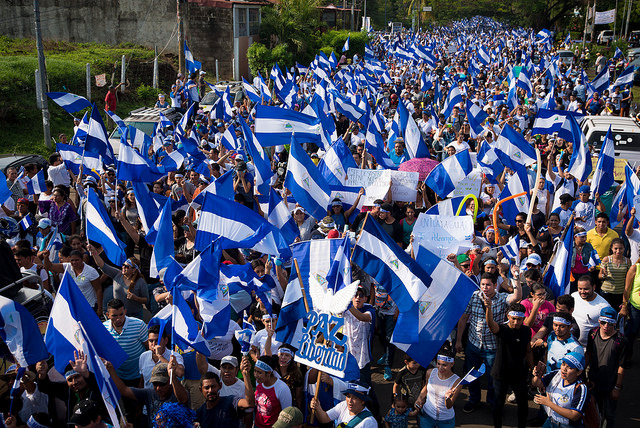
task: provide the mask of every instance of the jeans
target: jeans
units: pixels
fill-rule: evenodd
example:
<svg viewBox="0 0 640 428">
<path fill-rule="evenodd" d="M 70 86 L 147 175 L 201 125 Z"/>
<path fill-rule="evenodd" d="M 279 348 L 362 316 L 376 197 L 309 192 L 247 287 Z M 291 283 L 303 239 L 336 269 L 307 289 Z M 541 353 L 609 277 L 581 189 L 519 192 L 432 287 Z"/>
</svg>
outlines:
<svg viewBox="0 0 640 428">
<path fill-rule="evenodd" d="M 495 404 L 493 410 L 493 419 L 495 428 L 502 428 L 503 413 L 505 401 L 509 386 L 511 386 L 516 397 L 517 405 L 518 423 L 518 427 L 522 428 L 526 427 L 528 412 L 528 395 L 526 379 L 515 379 L 503 380 L 501 381 L 494 378 L 493 383 L 495 391 Z"/>
<path fill-rule="evenodd" d="M 367 363 L 363 368 L 360 368 L 360 380 L 367 383 L 368 387 L 372 385 L 371 380 L 371 363 Z"/>
<path fill-rule="evenodd" d="M 571 428 L 571 426 L 567 424 L 564 424 L 553 421 L 551 418 L 548 418 L 545 423 L 544 422 L 543 428 Z"/>
<path fill-rule="evenodd" d="M 606 421 L 606 428 L 615 428 L 615 419 L 616 411 L 618 400 L 613 400 L 611 397 L 611 391 L 599 391 L 597 387 L 593 391 L 600 415 L 601 422 Z"/>
<path fill-rule="evenodd" d="M 465 372 L 467 372 L 473 367 L 479 368 L 483 362 L 485 363 L 486 371 L 488 378 L 487 403 L 492 406 L 495 404 L 495 398 L 493 380 L 490 374 L 495 358 L 496 350 L 482 350 L 477 347 L 468 340 L 465 350 Z M 477 380 L 469 384 L 469 402 L 473 404 L 479 403 L 481 399 L 481 388 L 479 380 Z"/>
<path fill-rule="evenodd" d="M 455 428 L 455 417 L 447 420 L 436 420 L 432 418 L 422 411 L 419 415 L 419 428 Z"/>
<path fill-rule="evenodd" d="M 393 364 L 396 347 L 391 343 L 391 339 L 396 323 L 395 315 L 388 315 L 377 312 L 377 319 L 376 323 L 379 329 L 378 333 L 379 335 L 380 341 L 384 350 L 386 357 L 384 364 L 386 366 L 390 366 Z"/>
</svg>

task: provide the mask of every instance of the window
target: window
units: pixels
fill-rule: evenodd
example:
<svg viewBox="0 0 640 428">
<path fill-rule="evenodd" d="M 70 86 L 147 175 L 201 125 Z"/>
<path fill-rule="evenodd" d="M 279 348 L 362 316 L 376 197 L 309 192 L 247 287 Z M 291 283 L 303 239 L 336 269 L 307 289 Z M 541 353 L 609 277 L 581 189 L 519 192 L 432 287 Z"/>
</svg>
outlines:
<svg viewBox="0 0 640 428">
<path fill-rule="evenodd" d="M 236 36 L 239 37 L 248 36 L 247 15 L 247 8 L 235 8 L 235 20 Z"/>
<path fill-rule="evenodd" d="M 258 35 L 260 27 L 260 8 L 249 8 L 249 35 Z"/>
</svg>

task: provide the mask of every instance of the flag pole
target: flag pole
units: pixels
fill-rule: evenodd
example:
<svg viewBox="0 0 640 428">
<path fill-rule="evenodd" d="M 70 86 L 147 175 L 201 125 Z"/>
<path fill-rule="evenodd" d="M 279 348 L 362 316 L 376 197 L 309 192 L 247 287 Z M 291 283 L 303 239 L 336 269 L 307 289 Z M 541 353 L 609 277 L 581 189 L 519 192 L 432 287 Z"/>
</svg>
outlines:
<svg viewBox="0 0 640 428">
<path fill-rule="evenodd" d="M 527 195 L 527 192 L 522 192 L 508 197 L 497 202 L 494 208 L 493 217 L 493 222 L 494 230 L 496 230 L 497 232 L 498 227 L 498 207 L 502 205 L 503 203 L 515 198 L 518 197 Z M 495 239 L 495 243 L 499 245 L 499 235 L 500 234 L 496 233 Z"/>
<path fill-rule="evenodd" d="M 553 260 L 554 257 L 558 249 L 562 244 L 568 230 L 568 226 L 574 221 L 574 214 L 572 214 L 569 218 L 567 224 L 564 229 L 562 234 L 555 247 L 550 257 L 549 256 L 549 261 Z M 542 275 L 544 281 L 544 276 L 545 276 L 550 266 L 549 262 L 547 264 L 544 271 Z"/>
<path fill-rule="evenodd" d="M 295 257 L 294 260 L 294 264 L 300 285 L 301 290 L 305 307 L 305 309 L 307 313 L 310 311 L 309 306 L 306 295 L 303 282 L 302 280 L 300 271 L 297 259 Z"/>
<path fill-rule="evenodd" d="M 538 183 L 541 177 L 541 155 L 539 149 L 535 148 L 537 160 L 537 165 L 536 178 L 531 198 L 530 203 L 527 219 L 528 222 L 531 223 L 532 214 L 534 209 L 535 203 L 535 199 L 537 198 L 538 190 Z"/>
</svg>

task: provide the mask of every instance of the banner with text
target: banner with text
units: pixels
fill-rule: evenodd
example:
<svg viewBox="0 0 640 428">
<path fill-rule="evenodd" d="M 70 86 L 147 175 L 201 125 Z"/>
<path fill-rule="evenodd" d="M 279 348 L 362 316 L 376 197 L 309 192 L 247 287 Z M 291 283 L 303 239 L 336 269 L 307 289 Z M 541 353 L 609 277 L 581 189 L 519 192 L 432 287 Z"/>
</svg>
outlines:
<svg viewBox="0 0 640 428">
<path fill-rule="evenodd" d="M 415 202 L 417 193 L 416 189 L 419 178 L 418 172 L 410 172 L 386 170 L 366 170 L 354 168 L 349 168 L 347 175 L 347 186 L 352 187 L 361 187 L 365 188 L 366 192 L 364 199 L 364 205 L 371 205 L 375 199 L 384 199 L 389 189 L 389 185 L 392 180 L 391 190 L 394 201 Z"/>
<path fill-rule="evenodd" d="M 418 217 L 414 225 L 413 231 L 414 239 L 414 249 L 418 244 L 423 246 L 443 258 L 452 253 L 458 254 L 466 251 L 472 248 L 472 242 L 474 234 L 473 223 L 473 218 L 470 216 L 451 216 L 429 215 L 421 213 Z"/>
<path fill-rule="evenodd" d="M 594 25 L 614 23 L 615 19 L 615 15 L 616 9 L 612 9 L 607 11 L 601 12 L 597 12 L 596 11 L 595 16 Z"/>
</svg>

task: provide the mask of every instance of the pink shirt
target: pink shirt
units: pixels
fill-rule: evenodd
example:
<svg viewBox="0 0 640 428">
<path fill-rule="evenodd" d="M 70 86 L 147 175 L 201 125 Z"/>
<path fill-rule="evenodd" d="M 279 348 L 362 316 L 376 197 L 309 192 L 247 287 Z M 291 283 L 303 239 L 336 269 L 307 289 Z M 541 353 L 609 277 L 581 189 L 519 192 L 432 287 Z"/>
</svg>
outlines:
<svg viewBox="0 0 640 428">
<path fill-rule="evenodd" d="M 542 327 L 547 316 L 551 313 L 555 312 L 555 306 L 548 301 L 545 301 L 539 308 L 534 322 L 531 328 L 534 334 Z M 526 309 L 525 314 L 525 318 L 529 317 L 532 311 L 533 303 L 528 299 L 526 299 L 521 302 Z"/>
</svg>

